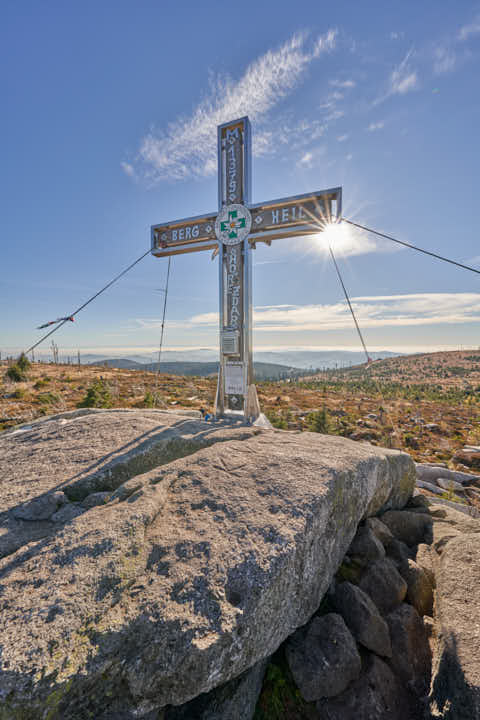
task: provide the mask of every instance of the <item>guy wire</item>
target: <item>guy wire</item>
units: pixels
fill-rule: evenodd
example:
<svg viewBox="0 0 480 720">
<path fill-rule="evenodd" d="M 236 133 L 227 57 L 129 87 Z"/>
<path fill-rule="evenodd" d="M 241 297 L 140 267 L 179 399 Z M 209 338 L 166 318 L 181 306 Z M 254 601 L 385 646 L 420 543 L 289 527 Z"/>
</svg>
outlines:
<svg viewBox="0 0 480 720">
<path fill-rule="evenodd" d="M 369 355 L 359 324 L 357 320 L 345 285 L 332 248 L 331 244 L 329 242 L 329 249 L 336 271 L 339 280 L 341 285 L 349 308 L 356 327 L 357 332 L 359 336 L 367 359 L 366 366 L 366 370 L 368 370 L 372 361 Z M 391 415 L 386 407 L 387 404 L 382 390 L 376 378 L 372 376 L 371 379 L 379 394 L 383 402 L 383 406 L 388 419 L 393 429 L 398 429 L 395 424 Z"/>
<path fill-rule="evenodd" d="M 351 225 L 368 232 L 414 250 L 451 264 L 478 274 L 480 274 L 480 270 L 430 251 L 424 249 L 407 242 L 399 240 L 393 237 L 362 225 L 342 217 L 341 220 Z"/>
<path fill-rule="evenodd" d="M 47 333 L 39 340 L 25 351 L 25 356 L 34 349 L 47 338 L 62 327 L 67 322 L 69 318 L 73 317 L 77 314 L 124 275 L 152 251 L 149 248 L 145 253 L 138 258 L 124 270 L 116 276 L 100 290 L 91 297 L 89 299 L 73 312 L 68 314 L 67 319 L 64 320 L 54 328 Z"/>
<path fill-rule="evenodd" d="M 165 322 L 167 301 L 168 294 L 169 280 L 171 261 L 171 256 L 168 256 L 168 262 L 166 284 L 164 294 L 163 314 L 162 319 L 160 341 L 159 345 L 158 360 L 158 365 L 156 377 L 155 390 L 155 396 L 157 395 L 160 372 L 161 357 L 163 344 Z M 155 401 L 156 404 L 156 398 Z"/>
</svg>

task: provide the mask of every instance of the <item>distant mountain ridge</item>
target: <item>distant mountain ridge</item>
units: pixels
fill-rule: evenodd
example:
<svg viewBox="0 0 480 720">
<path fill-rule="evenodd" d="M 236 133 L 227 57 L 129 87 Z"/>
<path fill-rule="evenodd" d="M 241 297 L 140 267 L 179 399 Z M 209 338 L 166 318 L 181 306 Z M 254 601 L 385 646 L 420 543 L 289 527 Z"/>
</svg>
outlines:
<svg viewBox="0 0 480 720">
<path fill-rule="evenodd" d="M 279 350 L 277 351 L 262 351 L 254 352 L 254 362 L 258 362 L 285 366 L 299 369 L 347 367 L 365 362 L 365 356 L 363 352 L 357 351 L 331 350 L 320 351 L 314 350 Z M 162 351 L 162 364 L 172 362 L 193 363 L 218 363 L 218 351 L 207 348 L 187 350 L 178 351 L 168 350 Z M 112 360 L 119 362 L 131 362 L 135 363 L 145 370 L 145 365 L 157 365 L 158 352 L 128 355 L 118 358 L 97 354 L 82 354 L 81 361 L 86 364 L 101 363 Z M 386 350 L 371 353 L 372 359 L 395 357 L 403 353 L 394 353 Z M 133 368 L 133 365 L 115 366 L 116 367 Z"/>
<path fill-rule="evenodd" d="M 218 373 L 218 361 L 206 362 L 174 362 L 164 362 L 162 361 L 160 365 L 160 372 L 175 375 L 200 376 L 208 376 Z M 297 376 L 306 372 L 299 368 L 272 363 L 254 362 L 254 374 L 256 380 L 275 379 L 280 379 L 292 376 Z M 91 365 L 112 367 L 122 369 L 157 372 L 158 368 L 158 362 L 148 363 L 141 363 L 125 358 L 109 358 L 91 363 Z"/>
</svg>

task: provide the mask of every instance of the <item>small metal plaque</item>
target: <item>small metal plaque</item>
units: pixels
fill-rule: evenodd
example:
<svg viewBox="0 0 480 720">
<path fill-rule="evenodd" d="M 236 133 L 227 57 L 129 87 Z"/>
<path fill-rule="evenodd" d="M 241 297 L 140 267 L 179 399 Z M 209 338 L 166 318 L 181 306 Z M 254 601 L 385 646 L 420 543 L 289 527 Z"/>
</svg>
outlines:
<svg viewBox="0 0 480 720">
<path fill-rule="evenodd" d="M 222 350 L 223 354 L 228 355 L 235 355 L 239 354 L 239 333 L 235 331 L 224 331 L 222 334 Z"/>
<path fill-rule="evenodd" d="M 244 366 L 242 362 L 233 363 L 231 362 L 225 362 L 225 393 L 228 395 L 244 395 L 245 390 L 244 371 Z"/>
</svg>

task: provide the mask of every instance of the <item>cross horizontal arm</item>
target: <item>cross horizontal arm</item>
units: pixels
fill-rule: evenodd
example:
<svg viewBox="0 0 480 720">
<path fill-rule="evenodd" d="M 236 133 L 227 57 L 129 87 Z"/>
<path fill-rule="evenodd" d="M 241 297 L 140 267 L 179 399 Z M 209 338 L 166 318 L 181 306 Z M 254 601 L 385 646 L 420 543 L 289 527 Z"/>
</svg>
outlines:
<svg viewBox="0 0 480 720">
<path fill-rule="evenodd" d="M 320 233 L 327 223 L 336 222 L 341 216 L 341 203 L 342 191 L 340 187 L 293 196 L 256 204 L 248 205 L 252 218 L 252 227 L 249 237 L 250 244 L 254 246 L 256 242 L 264 242 L 270 244 L 272 240 L 288 237 L 295 237 Z M 210 250 L 217 246 L 215 231 L 216 212 L 159 225 L 154 225 L 151 229 L 152 254 L 158 257 Z"/>
<path fill-rule="evenodd" d="M 159 225 L 151 226 L 151 243 L 152 253 L 156 256 L 164 256 L 174 254 L 179 254 L 179 252 L 172 252 L 172 248 L 185 248 L 185 252 L 192 252 L 210 249 L 212 241 L 216 246 L 215 223 L 217 213 L 210 213 L 206 215 L 196 216 Z"/>
<path fill-rule="evenodd" d="M 269 244 L 272 240 L 276 239 L 314 234 L 321 232 L 328 223 L 335 222 L 341 217 L 341 187 L 332 189 L 288 197 L 264 203 L 249 206 L 252 217 L 252 229 L 248 240 L 253 244 L 257 242 L 265 242 Z"/>
</svg>

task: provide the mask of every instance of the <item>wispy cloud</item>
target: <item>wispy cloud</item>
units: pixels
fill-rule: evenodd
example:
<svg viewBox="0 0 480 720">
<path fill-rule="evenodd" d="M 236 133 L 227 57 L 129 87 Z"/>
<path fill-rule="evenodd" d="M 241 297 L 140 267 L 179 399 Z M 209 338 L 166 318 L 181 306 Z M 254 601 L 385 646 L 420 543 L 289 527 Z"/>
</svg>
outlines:
<svg viewBox="0 0 480 720">
<path fill-rule="evenodd" d="M 450 324 L 464 324 L 480 320 L 480 293 L 423 293 L 385 296 L 364 296 L 352 298 L 352 304 L 361 328 L 398 327 Z M 332 303 L 334 304 L 256 306 L 253 315 L 253 324 L 257 332 L 284 332 L 338 330 L 350 328 L 352 324 L 352 318 L 344 302 Z M 218 322 L 218 313 L 213 312 L 194 315 L 186 324 L 191 327 L 203 327 L 216 326 Z"/>
<path fill-rule="evenodd" d="M 325 146 L 319 146 L 307 151 L 302 153 L 296 164 L 300 168 L 311 168 L 318 164 L 319 159 L 325 155 Z"/>
<path fill-rule="evenodd" d="M 120 164 L 124 172 L 130 177 L 134 178 L 136 177 L 136 173 L 134 168 L 133 165 L 123 160 Z"/>
<path fill-rule="evenodd" d="M 263 261 L 254 261 L 253 265 L 256 267 L 265 265 L 276 264 L 284 264 L 288 261 L 286 260 L 267 260 Z"/>
<path fill-rule="evenodd" d="M 375 100 L 373 104 L 377 105 L 393 95 L 403 95 L 419 88 L 419 83 L 418 76 L 416 70 L 412 68 L 411 62 L 414 52 L 412 48 L 405 56 L 401 62 L 394 68 L 389 77 L 387 92 Z"/>
<path fill-rule="evenodd" d="M 313 153 L 309 151 L 305 153 L 304 153 L 300 159 L 298 160 L 297 164 L 299 167 L 310 168 L 312 167 L 313 161 Z"/>
<path fill-rule="evenodd" d="M 451 71 L 455 68 L 456 62 L 456 53 L 451 47 L 443 46 L 439 46 L 434 51 L 434 63 L 433 68 L 436 75 L 443 74 Z"/>
<path fill-rule="evenodd" d="M 383 120 L 378 122 L 371 122 L 367 128 L 368 131 L 373 132 L 384 128 L 384 124 Z"/>
<path fill-rule="evenodd" d="M 337 31 L 332 29 L 312 40 L 307 34 L 296 34 L 278 49 L 269 51 L 249 65 L 238 81 L 228 77 L 211 77 L 209 94 L 196 106 L 191 116 L 179 118 L 164 130 L 152 131 L 142 139 L 135 163 L 124 163 L 123 170 L 132 176 L 132 170 L 152 182 L 165 179 L 174 180 L 208 175 L 216 172 L 216 129 L 219 124 L 247 114 L 257 125 L 254 140 L 254 154 L 263 155 L 271 145 L 271 135 L 262 125 L 271 110 L 301 83 L 310 65 L 322 55 L 333 50 L 336 44 Z M 299 132 L 298 125 L 283 126 L 281 130 L 285 143 Z M 321 124 L 317 122 L 312 125 L 314 131 L 321 132 Z"/>
<path fill-rule="evenodd" d="M 410 50 L 402 61 L 392 72 L 390 78 L 390 85 L 389 94 L 404 94 L 416 89 L 418 86 L 418 79 L 416 71 L 411 69 L 410 60 L 414 50 Z"/>
<path fill-rule="evenodd" d="M 338 110 L 334 110 L 326 115 L 325 119 L 327 123 L 330 123 L 335 121 L 345 116 L 345 112 L 344 110 L 340 110 L 336 109 Z"/>
<path fill-rule="evenodd" d="M 325 110 L 330 110 L 335 107 L 337 102 L 345 97 L 342 93 L 337 90 L 329 94 L 325 101 L 320 104 L 320 109 Z"/>
<path fill-rule="evenodd" d="M 473 35 L 480 34 L 480 14 L 471 22 L 461 27 L 458 33 L 457 38 L 462 42 L 467 40 Z"/>
<path fill-rule="evenodd" d="M 337 90 L 330 93 L 322 102 L 319 106 L 319 109 L 323 116 L 324 122 L 327 124 L 337 120 L 344 116 L 345 112 L 338 108 L 338 103 L 342 101 L 344 97 L 343 93 Z"/>
<path fill-rule="evenodd" d="M 341 80 L 335 79 L 329 80 L 329 84 L 333 87 L 345 89 L 349 89 L 354 87 L 356 86 L 356 82 L 355 81 L 351 79 Z"/>
<path fill-rule="evenodd" d="M 468 47 L 468 41 L 473 37 L 480 34 L 480 13 L 470 22 L 462 26 L 458 32 L 445 39 L 436 46 L 433 50 L 433 70 L 436 75 L 439 75 L 451 72 L 472 56 Z"/>
</svg>

